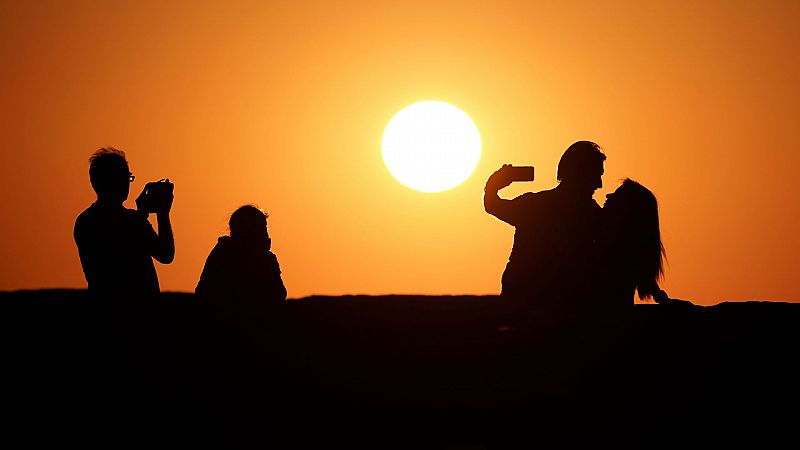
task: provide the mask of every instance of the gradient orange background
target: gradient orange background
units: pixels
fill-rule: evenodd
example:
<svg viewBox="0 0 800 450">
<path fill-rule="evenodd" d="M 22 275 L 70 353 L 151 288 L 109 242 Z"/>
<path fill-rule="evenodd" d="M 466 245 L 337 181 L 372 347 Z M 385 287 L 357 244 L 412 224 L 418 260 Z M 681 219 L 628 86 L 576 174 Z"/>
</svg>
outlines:
<svg viewBox="0 0 800 450">
<path fill-rule="evenodd" d="M 799 2 L 573 2 L 425 1 L 415 2 L 0 2 L 0 142 L 2 146 L 0 290 L 86 286 L 71 234 L 75 217 L 95 199 L 88 180 L 88 155 L 101 146 L 114 146 L 127 151 L 135 176 L 129 208 L 146 181 L 169 177 L 176 185 L 173 219 L 178 257 L 171 266 L 157 266 L 163 290 L 193 291 L 206 257 L 236 206 L 253 202 L 269 210 L 271 233 L 290 298 L 319 294 L 497 294 L 514 230 L 483 212 L 481 197 L 485 178 L 503 163 L 536 165 L 537 181 L 502 191 L 505 197 L 554 186 L 556 162 L 565 148 L 575 140 L 590 139 L 603 146 L 608 156 L 600 201 L 627 175 L 652 189 L 660 199 L 662 230 L 669 260 L 665 285 L 670 295 L 703 304 L 737 300 L 800 301 L 797 279 L 800 149 L 796 133 L 800 111 Z M 399 185 L 383 165 L 379 145 L 385 124 L 402 107 L 426 99 L 449 101 L 469 114 L 482 132 L 483 154 L 475 174 L 456 189 L 438 194 L 423 194 Z"/>
</svg>

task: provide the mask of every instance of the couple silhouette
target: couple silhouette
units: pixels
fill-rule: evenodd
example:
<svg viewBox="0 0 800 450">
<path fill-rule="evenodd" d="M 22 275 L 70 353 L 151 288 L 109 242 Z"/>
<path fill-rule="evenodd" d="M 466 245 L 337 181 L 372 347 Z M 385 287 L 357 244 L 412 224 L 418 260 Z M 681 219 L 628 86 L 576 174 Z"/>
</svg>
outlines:
<svg viewBox="0 0 800 450">
<path fill-rule="evenodd" d="M 169 216 L 174 197 L 172 183 L 167 180 L 148 183 L 136 200 L 137 210 L 124 208 L 123 203 L 129 196 L 130 185 L 134 180 L 125 153 L 115 148 L 101 148 L 90 157 L 89 175 L 91 184 L 97 195 L 97 201 L 78 216 L 74 229 L 74 237 L 89 291 L 96 296 L 111 296 L 122 300 L 129 299 L 138 301 L 156 296 L 160 291 L 153 259 L 163 264 L 169 264 L 174 260 L 175 250 L 172 229 Z M 230 236 L 222 236 L 208 257 L 196 290 L 197 295 L 214 304 L 223 299 L 226 306 L 243 307 L 258 297 L 268 303 L 281 303 L 286 299 L 287 293 L 281 278 L 277 257 L 270 251 L 271 243 L 267 227 L 267 215 L 252 204 L 237 209 L 229 218 Z M 154 230 L 147 218 L 152 213 L 156 214 L 158 233 Z"/>
<path fill-rule="evenodd" d="M 601 186 L 606 156 L 596 142 L 578 141 L 566 149 L 559 162 L 557 173 L 558 186 L 553 189 L 534 193 L 530 192 L 509 200 L 500 197 L 497 192 L 514 182 L 512 166 L 506 164 L 490 176 L 486 182 L 483 201 L 486 212 L 515 227 L 514 244 L 502 278 L 501 296 L 510 302 L 534 307 L 543 311 L 576 313 L 602 309 L 630 307 L 635 291 L 643 299 L 652 298 L 659 302 L 669 300 L 657 283 L 663 274 L 664 248 L 661 241 L 656 197 L 647 188 L 630 179 L 625 179 L 613 193 L 607 195 L 604 207 L 600 207 L 591 196 Z"/>
</svg>

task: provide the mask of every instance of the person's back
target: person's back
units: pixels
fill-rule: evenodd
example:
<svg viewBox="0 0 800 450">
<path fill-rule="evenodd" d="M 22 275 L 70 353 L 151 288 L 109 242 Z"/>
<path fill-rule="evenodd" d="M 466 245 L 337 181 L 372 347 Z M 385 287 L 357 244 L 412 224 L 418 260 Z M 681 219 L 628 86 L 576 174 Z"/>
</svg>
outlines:
<svg viewBox="0 0 800 450">
<path fill-rule="evenodd" d="M 285 302 L 287 293 L 283 283 L 277 257 L 270 250 L 271 244 L 266 225 L 266 215 L 254 206 L 247 205 L 238 209 L 231 217 L 230 225 L 231 235 L 220 237 L 216 245 L 209 255 L 195 291 L 198 296 L 226 310 L 242 312 Z"/>
<path fill-rule="evenodd" d="M 209 255 L 195 291 L 199 296 L 209 299 L 212 303 L 236 307 L 246 307 L 256 301 L 261 305 L 282 303 L 286 297 L 286 291 L 280 276 L 280 267 L 276 256 L 270 251 L 256 251 L 251 247 L 235 242 L 228 236 L 221 236 Z"/>
<path fill-rule="evenodd" d="M 558 172 L 559 185 L 552 190 L 524 194 L 511 200 L 501 199 L 496 192 L 511 183 L 507 164 L 493 174 L 487 182 L 484 199 L 485 210 L 499 219 L 516 227 L 513 248 L 503 275 L 501 296 L 516 301 L 520 300 L 535 307 L 553 310 L 572 309 L 590 300 L 586 298 L 590 280 L 586 272 L 593 267 L 594 246 L 601 210 L 592 197 L 593 192 L 602 185 L 603 162 L 606 158 L 595 143 L 580 141 L 569 147 L 562 157 Z"/>
<path fill-rule="evenodd" d="M 502 277 L 502 296 L 535 298 L 545 300 L 577 295 L 576 290 L 584 283 L 584 272 L 589 265 L 596 232 L 596 226 L 601 210 L 594 200 L 575 201 L 556 189 L 524 194 L 513 201 L 521 213 L 512 220 L 515 227 L 514 241 L 508 263 Z"/>
</svg>

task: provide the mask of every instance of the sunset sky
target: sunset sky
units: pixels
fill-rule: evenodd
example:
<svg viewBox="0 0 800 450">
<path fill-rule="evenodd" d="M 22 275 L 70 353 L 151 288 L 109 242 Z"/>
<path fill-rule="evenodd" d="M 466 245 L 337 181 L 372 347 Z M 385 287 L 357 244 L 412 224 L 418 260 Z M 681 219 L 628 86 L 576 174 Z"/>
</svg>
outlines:
<svg viewBox="0 0 800 450">
<path fill-rule="evenodd" d="M 315 294 L 497 294 L 513 238 L 513 228 L 483 212 L 482 189 L 488 175 L 504 163 L 536 166 L 536 181 L 500 191 L 504 197 L 554 187 L 558 158 L 572 142 L 587 139 L 601 144 L 608 158 L 598 203 L 627 176 L 650 188 L 659 198 L 662 230 L 668 261 L 664 286 L 670 295 L 704 305 L 743 300 L 800 301 L 797 258 L 800 253 L 800 141 L 796 136 L 800 115 L 800 2 L 596 2 L 474 1 L 101 2 L 38 2 L 0 1 L 0 202 L 4 209 L 0 230 L 0 290 L 86 287 L 72 234 L 75 217 L 95 199 L 88 178 L 88 156 L 99 147 L 113 146 L 126 151 L 135 177 L 128 208 L 146 182 L 167 177 L 176 184 L 172 214 L 177 256 L 170 266 L 156 264 L 163 291 L 193 291 L 207 255 L 226 228 L 228 215 L 241 204 L 254 203 L 268 210 L 270 231 L 290 299 Z M 442 193 L 423 193 L 405 187 L 392 177 L 381 159 L 381 138 L 388 121 L 402 108 L 425 99 L 448 102 L 468 113 L 480 131 L 483 152 L 474 173 L 461 185 Z"/>
</svg>

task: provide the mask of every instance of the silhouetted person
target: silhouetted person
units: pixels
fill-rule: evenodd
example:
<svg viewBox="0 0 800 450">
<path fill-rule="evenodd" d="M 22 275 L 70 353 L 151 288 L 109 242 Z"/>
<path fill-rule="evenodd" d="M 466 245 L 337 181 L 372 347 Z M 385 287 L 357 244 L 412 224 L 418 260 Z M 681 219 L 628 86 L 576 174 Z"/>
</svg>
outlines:
<svg viewBox="0 0 800 450">
<path fill-rule="evenodd" d="M 592 199 L 593 192 L 602 186 L 605 156 L 597 144 L 587 141 L 580 141 L 571 145 L 561 157 L 557 171 L 558 186 L 553 189 L 534 193 L 525 193 L 511 200 L 501 199 L 497 192 L 512 182 L 509 165 L 504 165 L 489 177 L 485 187 L 484 206 L 488 213 L 515 227 L 514 243 L 502 280 L 502 297 L 537 307 L 554 310 L 574 307 L 576 302 L 583 301 L 589 282 L 586 275 L 590 267 L 602 208 Z"/>
<path fill-rule="evenodd" d="M 125 412 L 125 416 L 103 417 L 111 428 L 114 435 L 144 440 L 165 439 L 170 432 L 167 399 L 171 397 L 176 385 L 171 363 L 175 359 L 171 341 L 165 337 L 164 317 L 155 301 L 160 291 L 153 259 L 165 264 L 173 262 L 175 250 L 169 215 L 173 199 L 172 184 L 168 182 L 148 183 L 136 200 L 137 210 L 127 209 L 123 205 L 129 195 L 130 184 L 133 180 L 124 152 L 113 148 L 101 148 L 90 157 L 89 177 L 98 199 L 75 219 L 74 236 L 90 294 L 97 302 L 92 302 L 97 336 L 102 345 L 98 358 L 108 367 L 106 377 L 98 376 L 94 384 Z M 149 213 L 157 214 L 158 234 L 148 220 Z"/>
<path fill-rule="evenodd" d="M 230 236 L 221 236 L 207 259 L 194 293 L 209 307 L 213 326 L 206 332 L 214 341 L 209 343 L 205 357 L 211 361 L 211 366 L 206 371 L 216 392 L 208 396 L 214 410 L 223 412 L 218 418 L 223 428 L 222 447 L 227 446 L 234 439 L 247 441 L 251 432 L 272 433 L 264 428 L 275 424 L 277 417 L 264 421 L 269 423 L 252 424 L 258 414 L 268 413 L 274 408 L 280 393 L 274 390 L 278 370 L 273 364 L 281 350 L 277 343 L 282 335 L 283 315 L 270 314 L 276 307 L 280 308 L 287 298 L 287 291 L 282 280 L 280 267 L 276 256 L 271 250 L 271 239 L 268 234 L 267 215 L 255 206 L 246 205 L 237 209 L 231 216 L 229 222 Z"/>
<path fill-rule="evenodd" d="M 661 241 L 657 201 L 653 193 L 638 183 L 630 179 L 625 179 L 619 187 L 612 193 L 607 194 L 603 210 L 603 230 L 599 242 L 602 282 L 605 297 L 620 305 L 630 306 L 637 291 L 640 298 L 652 298 L 658 291 L 658 280 L 663 274 L 663 265 L 664 249 Z"/>
<path fill-rule="evenodd" d="M 74 236 L 89 291 L 95 294 L 130 297 L 159 294 L 159 285 L 153 258 L 164 264 L 173 262 L 175 250 L 169 214 L 173 200 L 172 183 L 148 183 L 136 201 L 138 210 L 127 209 L 123 205 L 129 194 L 130 184 L 134 178 L 130 171 L 124 152 L 113 148 L 104 148 L 97 151 L 90 157 L 89 177 L 97 196 L 97 201 L 79 215 L 75 223 Z M 150 213 L 156 213 L 158 229 L 156 233 L 147 218 Z"/>
<path fill-rule="evenodd" d="M 599 256 L 598 285 L 603 301 L 602 308 L 629 308 L 633 303 L 633 298 L 636 292 L 640 299 L 652 299 L 661 304 L 692 306 L 691 302 L 669 298 L 664 290 L 659 288 L 659 281 L 663 276 L 663 264 L 665 252 L 661 239 L 657 200 L 652 192 L 640 184 L 630 179 L 625 179 L 613 193 L 607 194 L 603 210 L 603 226 L 598 245 Z"/>
<path fill-rule="evenodd" d="M 244 310 L 282 303 L 286 300 L 287 292 L 283 283 L 277 257 L 271 251 L 271 241 L 267 227 L 267 215 L 255 206 L 246 205 L 239 208 L 232 214 L 229 222 L 230 236 L 222 236 L 208 256 L 195 292 L 199 296 L 222 308 Z"/>
</svg>

